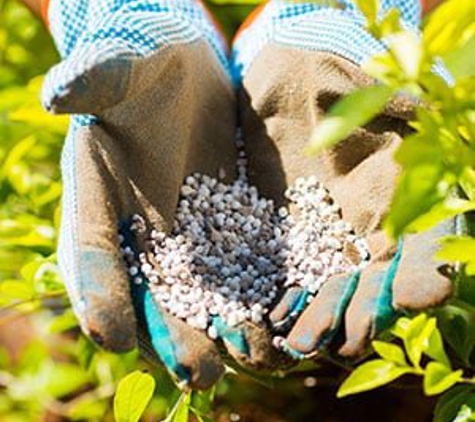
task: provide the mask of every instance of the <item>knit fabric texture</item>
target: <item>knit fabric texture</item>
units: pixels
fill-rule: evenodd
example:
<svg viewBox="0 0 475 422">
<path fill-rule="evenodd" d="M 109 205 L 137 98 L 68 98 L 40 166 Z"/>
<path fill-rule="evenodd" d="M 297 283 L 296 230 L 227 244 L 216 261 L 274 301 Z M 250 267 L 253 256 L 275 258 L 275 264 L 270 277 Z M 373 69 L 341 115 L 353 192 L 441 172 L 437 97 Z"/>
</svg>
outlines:
<svg viewBox="0 0 475 422">
<path fill-rule="evenodd" d="M 365 29 L 366 18 L 352 0 L 338 0 L 335 5 L 330 5 L 330 1 L 300 2 L 292 2 L 284 0 L 271 0 L 251 25 L 242 31 L 234 42 L 232 56 L 233 77 L 236 82 L 240 82 L 262 49 L 269 43 L 300 49 L 327 52 L 332 53 L 349 60 L 356 64 L 361 65 L 375 55 L 383 53 L 387 48 L 387 39 L 377 40 Z M 420 0 L 381 0 L 378 18 L 382 19 L 392 9 L 396 8 L 400 14 L 401 26 L 406 30 L 418 35 L 422 12 Z M 439 64 L 434 67 L 434 72 L 450 82 L 451 78 L 443 67 Z"/>
</svg>

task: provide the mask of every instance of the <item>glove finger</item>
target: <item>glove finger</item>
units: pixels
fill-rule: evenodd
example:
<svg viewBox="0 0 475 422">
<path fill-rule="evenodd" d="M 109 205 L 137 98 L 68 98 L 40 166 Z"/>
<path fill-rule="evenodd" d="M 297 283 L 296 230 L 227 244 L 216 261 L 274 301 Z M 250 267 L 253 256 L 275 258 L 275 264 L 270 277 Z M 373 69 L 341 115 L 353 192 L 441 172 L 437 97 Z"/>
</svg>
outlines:
<svg viewBox="0 0 475 422">
<path fill-rule="evenodd" d="M 192 328 L 184 322 L 162 310 L 155 302 L 149 289 L 143 284 L 139 285 L 133 284 L 132 292 L 139 322 L 147 329 L 148 339 L 159 359 L 164 365 L 174 378 L 178 380 L 179 385 L 202 390 L 210 388 L 221 378 L 225 369 L 217 349 L 211 340 L 204 333 Z M 148 355 L 153 354 L 147 344 L 144 349 L 148 350 Z"/>
<path fill-rule="evenodd" d="M 198 40 L 201 35 L 197 28 L 188 21 L 170 13 L 143 13 L 125 10 L 120 13 L 114 13 L 107 20 L 103 20 L 91 33 L 85 34 L 66 60 L 51 69 L 45 80 L 42 97 L 45 108 L 55 113 L 96 114 L 120 102 L 129 92 L 129 81 L 132 74 L 134 81 L 141 80 L 140 89 L 148 89 L 173 60 L 173 54 L 168 54 L 166 46 L 182 45 Z M 146 80 L 152 68 L 155 77 L 152 81 Z M 158 59 L 155 52 L 159 52 Z M 140 92 L 133 92 L 137 96 Z"/>
<path fill-rule="evenodd" d="M 235 327 L 229 327 L 221 317 L 214 317 L 212 323 L 213 326 L 216 330 L 217 337 L 223 341 L 227 352 L 237 363 L 245 368 L 261 372 L 271 372 L 277 369 L 282 369 L 287 368 L 294 363 L 283 353 L 273 346 L 273 336 L 267 327 L 248 322 L 239 325 Z"/>
<path fill-rule="evenodd" d="M 62 162 L 63 189 L 61 226 L 58 250 L 58 258 L 60 266 L 73 307 L 84 331 L 99 344 L 105 348 L 118 352 L 127 351 L 135 346 L 136 338 L 135 330 L 136 324 L 130 297 L 128 278 L 119 249 L 117 230 L 116 198 L 118 189 L 103 189 L 108 184 L 110 175 L 105 171 L 104 158 L 105 153 L 98 151 L 96 141 L 89 128 L 81 128 L 73 127 L 68 134 L 63 151 Z"/>
<path fill-rule="evenodd" d="M 345 311 L 356 289 L 359 279 L 359 272 L 352 275 L 345 275 L 333 277 L 325 283 L 321 290 L 301 315 L 287 337 L 284 349 L 295 357 L 301 357 L 318 351 L 327 348 L 338 332 L 339 332 Z"/>
<path fill-rule="evenodd" d="M 392 307 L 393 291 L 393 282 L 401 260 L 403 246 L 403 242 L 399 242 L 396 252 L 389 263 L 385 262 L 374 262 L 362 271 L 358 286 L 345 314 L 345 342 L 338 352 L 342 356 L 346 358 L 357 358 L 364 354 L 370 340 L 383 330 L 389 327 L 397 316 L 397 311 Z"/>
<path fill-rule="evenodd" d="M 440 261 L 435 260 L 434 256 L 439 248 L 439 240 L 445 236 L 454 234 L 458 231 L 456 219 L 450 219 L 426 232 L 415 235 L 405 236 L 403 253 L 397 274 L 394 281 L 394 294 L 393 303 L 395 308 L 414 311 L 418 311 L 440 305 L 453 294 L 454 288 L 450 278 L 454 272 L 452 267 Z"/>
<path fill-rule="evenodd" d="M 116 42 L 113 49 L 106 39 L 89 43 L 85 43 L 78 46 L 67 59 L 52 68 L 45 77 L 42 94 L 42 104 L 49 111 L 56 114 L 63 113 L 96 113 L 119 102 L 124 97 L 129 81 L 133 53 L 125 43 Z"/>
<path fill-rule="evenodd" d="M 135 319 L 130 302 L 129 291 L 118 281 L 127 279 L 122 262 L 122 257 L 117 253 L 94 248 L 81 248 L 78 252 L 78 258 L 77 262 L 79 273 L 77 278 L 70 275 L 65 277 L 67 287 L 73 308 L 84 332 L 100 346 L 115 352 L 125 352 L 135 347 Z M 70 266 L 64 263 L 65 259 L 60 257 L 60 264 L 63 274 L 69 274 L 64 270 Z"/>
<path fill-rule="evenodd" d="M 289 329 L 293 322 L 304 309 L 307 305 L 307 299 L 309 295 L 307 291 L 300 287 L 292 287 L 288 289 L 269 315 L 269 318 L 273 329 L 277 332 L 285 332 Z"/>
</svg>

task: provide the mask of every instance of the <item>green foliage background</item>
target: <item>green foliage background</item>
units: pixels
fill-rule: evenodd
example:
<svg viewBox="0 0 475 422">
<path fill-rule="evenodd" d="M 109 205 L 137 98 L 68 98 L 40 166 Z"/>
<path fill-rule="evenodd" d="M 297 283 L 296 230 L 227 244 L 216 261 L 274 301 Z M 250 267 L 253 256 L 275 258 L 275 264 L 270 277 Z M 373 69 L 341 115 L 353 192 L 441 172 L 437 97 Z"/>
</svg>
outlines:
<svg viewBox="0 0 475 422">
<path fill-rule="evenodd" d="M 67 118 L 50 116 L 41 110 L 38 99 L 43 74 L 58 59 L 50 38 L 41 23 L 15 0 L 0 0 L 0 421 L 60 421 L 67 420 L 114 421 L 114 394 L 116 420 L 136 420 L 149 404 L 141 420 L 154 421 L 164 418 L 178 422 L 186 421 L 191 413 L 196 420 L 208 420 L 214 402 L 214 415 L 227 414 L 233 408 L 265 397 L 273 385 L 274 406 L 285 420 L 304 421 L 312 410 L 311 400 L 298 375 L 282 380 L 258 380 L 267 387 L 243 377 L 237 386 L 235 376 L 229 376 L 213 390 L 205 394 L 180 394 L 166 374 L 142 361 L 135 352 L 119 356 L 99 350 L 80 334 L 59 277 L 55 259 L 61 185 L 58 163 L 67 123 Z M 334 144 L 379 111 L 378 106 L 394 91 L 404 88 L 434 107 L 428 111 L 421 108 L 410 143 L 406 140 L 397 156 L 404 171 L 386 227 L 394 237 L 406 231 L 423 230 L 444 218 L 474 209 L 475 193 L 474 151 L 475 133 L 475 40 L 475 8 L 472 0 L 451 0 L 431 18 L 425 29 L 423 45 L 399 34 L 388 57 L 378 59 L 367 69 L 386 83 L 382 89 L 351 97 L 330 113 L 329 119 L 317 128 L 310 149 L 316 151 Z M 437 406 L 436 422 L 458 422 L 475 420 L 475 398 L 473 373 L 475 360 L 475 243 L 473 236 L 446 239 L 443 252 L 445 258 L 467 263 L 457 279 L 457 298 L 430 317 L 423 315 L 412 320 L 401 319 L 386 342 L 376 342 L 373 347 L 380 357 L 358 368 L 342 386 L 341 396 L 376 388 L 405 374 L 424 377 L 424 391 L 430 395 L 446 392 Z M 211 5 L 229 36 L 258 1 L 248 1 L 238 6 L 215 0 Z M 442 55 L 458 79 L 454 88 L 443 87 L 429 75 L 433 55 Z M 373 19 L 377 1 L 359 0 L 367 15 L 371 30 L 378 36 L 398 31 L 393 15 L 380 24 Z M 452 202 L 450 193 L 455 186 L 464 190 L 464 202 Z M 363 109 L 361 98 L 374 96 L 370 109 Z M 123 407 L 135 390 L 143 393 L 134 397 L 134 406 Z M 149 370 L 151 375 L 146 375 L 134 370 Z"/>
<path fill-rule="evenodd" d="M 118 356 L 100 351 L 79 333 L 58 274 L 55 257 L 61 188 L 59 165 L 60 153 L 68 122 L 67 118 L 50 116 L 40 108 L 39 95 L 43 75 L 58 58 L 50 37 L 41 22 L 36 19 L 18 1 L 0 0 L 0 420 L 8 422 L 46 420 L 113 420 L 112 400 L 119 380 L 134 369 L 149 369 L 157 380 L 156 397 L 149 406 L 143 420 L 156 420 L 164 416 L 180 395 L 167 375 L 139 360 L 136 352 Z M 245 10 L 227 16 L 227 26 L 230 33 Z M 7 335 L 13 326 L 14 335 Z M 7 348 L 13 336 L 12 348 Z"/>
</svg>

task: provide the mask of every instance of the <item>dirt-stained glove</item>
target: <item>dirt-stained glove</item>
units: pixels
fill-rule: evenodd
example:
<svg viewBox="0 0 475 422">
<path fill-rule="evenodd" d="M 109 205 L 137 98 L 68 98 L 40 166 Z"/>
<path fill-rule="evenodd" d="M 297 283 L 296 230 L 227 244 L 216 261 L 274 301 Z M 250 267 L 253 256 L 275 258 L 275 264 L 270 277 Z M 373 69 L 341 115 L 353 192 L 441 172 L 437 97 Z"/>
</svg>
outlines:
<svg viewBox="0 0 475 422">
<path fill-rule="evenodd" d="M 233 355 L 240 363 L 252 365 L 256 368 L 275 366 L 277 361 L 267 353 L 273 351 L 269 330 L 250 325 L 228 328 L 218 318 L 215 322 L 219 347 L 204 334 L 164 311 L 155 303 L 147 285 L 130 284 L 119 246 L 118 229 L 126 226 L 134 213 L 142 215 L 150 226 L 163 232 L 171 229 L 181 184 L 187 175 L 197 172 L 216 177 L 224 172 L 228 181 L 233 179 L 236 165 L 235 136 L 235 98 L 224 43 L 201 4 L 193 0 L 51 0 L 48 13 L 50 28 L 63 59 L 46 77 L 42 103 L 53 113 L 74 113 L 63 153 L 62 166 L 64 188 L 61 231 L 59 249 L 60 263 L 72 303 L 84 331 L 104 347 L 117 351 L 129 350 L 137 343 L 147 356 L 157 357 L 180 382 L 194 388 L 209 388 L 224 372 L 220 351 Z M 129 239 L 136 253 L 144 247 L 137 239 Z"/>
<path fill-rule="evenodd" d="M 59 254 L 61 266 L 74 309 L 85 332 L 101 345 L 115 351 L 127 351 L 137 343 L 136 318 L 145 329 L 147 339 L 140 341 L 146 350 L 157 355 L 171 373 L 192 387 L 207 388 L 220 377 L 224 369 L 216 347 L 205 335 L 164 312 L 155 304 L 147 286 L 133 286 L 134 309 L 128 277 L 118 244 L 118 228 L 135 213 L 142 214 L 156 229 L 167 230 L 171 226 L 182 180 L 191 173 L 199 172 L 215 176 L 223 168 L 229 181 L 233 176 L 235 164 L 235 103 L 233 89 L 229 81 L 224 44 L 209 21 L 201 5 L 190 0 L 163 1 L 51 0 L 48 14 L 50 28 L 63 59 L 46 77 L 43 94 L 45 108 L 55 113 L 74 113 L 62 156 L 64 190 Z"/>
<path fill-rule="evenodd" d="M 329 279 L 308 307 L 308 292 L 293 287 L 283 297 L 270 316 L 277 332 L 292 328 L 284 344 L 292 356 L 303 357 L 330 349 L 345 357 L 355 357 L 363 353 L 369 340 L 392 322 L 399 311 L 426 309 L 440 304 L 451 295 L 452 289 L 448 268 L 433 260 L 438 238 L 456 231 L 455 223 L 451 220 L 426 233 L 407 237 L 396 244 L 389 242 L 381 228 L 381 221 L 389 207 L 399 170 L 392 157 L 403 136 L 408 132 L 407 121 L 414 111 L 410 100 L 401 97 L 393 100 L 378 118 L 364 128 L 360 129 L 332 150 L 317 157 L 308 157 L 303 153 L 315 125 L 335 102 L 352 91 L 376 83 L 363 73 L 359 66 L 373 55 L 384 51 L 385 47 L 365 30 L 363 17 L 351 1 L 340 1 L 340 8 L 334 9 L 319 4 L 272 0 L 263 9 L 254 22 L 241 32 L 234 46 L 235 72 L 242 82 L 239 101 L 242 128 L 249 160 L 249 176 L 260 192 L 282 204 L 284 190 L 299 177 L 317 176 L 341 208 L 343 219 L 352 224 L 357 234 L 366 238 L 371 252 L 371 261 L 362 273 L 343 275 Z M 404 26 L 410 29 L 418 24 L 420 12 L 419 0 L 389 1 L 380 1 L 382 14 L 392 7 L 399 7 Z"/>
</svg>

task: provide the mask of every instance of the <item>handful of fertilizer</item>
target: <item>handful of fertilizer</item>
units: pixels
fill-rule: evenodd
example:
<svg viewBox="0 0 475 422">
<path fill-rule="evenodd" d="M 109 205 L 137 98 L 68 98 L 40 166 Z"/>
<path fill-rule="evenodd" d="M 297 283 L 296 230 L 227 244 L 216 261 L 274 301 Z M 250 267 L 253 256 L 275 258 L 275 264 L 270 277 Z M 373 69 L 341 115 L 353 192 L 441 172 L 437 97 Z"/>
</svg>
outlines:
<svg viewBox="0 0 475 422">
<path fill-rule="evenodd" d="M 249 184 L 246 171 L 247 162 L 242 144 L 239 140 L 238 178 L 231 184 L 221 183 L 218 179 L 198 174 L 187 177 L 182 187 L 172 231 L 168 234 L 154 230 L 148 231 L 144 219 L 138 215 L 133 216 L 130 227 L 132 233 L 145 239 L 146 250 L 135 253 L 124 241 L 125 237 L 120 234 L 121 248 L 131 278 L 137 283 L 148 282 L 156 302 L 164 309 L 198 329 L 206 330 L 211 339 L 217 338 L 217 331 L 211 324 L 212 317 L 219 315 L 231 328 L 247 320 L 257 324 L 265 324 L 267 315 L 281 296 L 293 285 L 306 288 L 312 298 L 332 275 L 355 271 L 363 267 L 369 258 L 368 248 L 364 240 L 355 235 L 350 225 L 342 220 L 340 209 L 316 178 L 299 179 L 285 192 L 289 207 L 277 208 L 272 200 L 260 197 L 257 189 Z"/>
</svg>

